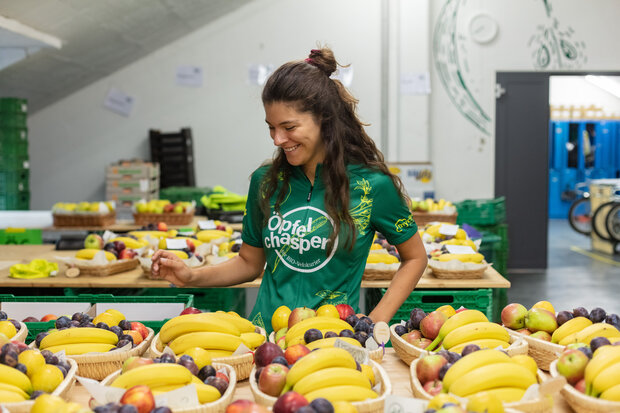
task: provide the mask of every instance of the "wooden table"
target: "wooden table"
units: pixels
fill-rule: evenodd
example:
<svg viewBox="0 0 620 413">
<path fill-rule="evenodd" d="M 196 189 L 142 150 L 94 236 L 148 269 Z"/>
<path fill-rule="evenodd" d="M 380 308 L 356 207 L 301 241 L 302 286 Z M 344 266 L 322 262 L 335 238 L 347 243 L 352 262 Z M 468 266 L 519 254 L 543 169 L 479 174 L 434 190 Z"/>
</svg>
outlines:
<svg viewBox="0 0 620 413">
<path fill-rule="evenodd" d="M 392 388 L 392 394 L 407 397 L 414 397 L 411 389 L 409 371 L 409 366 L 400 360 L 392 348 L 386 348 L 386 353 L 381 364 L 386 371 L 391 382 Z M 87 407 L 90 396 L 81 385 L 77 384 L 71 390 L 68 395 L 68 399 L 79 403 Z M 234 394 L 233 400 L 244 399 L 254 400 L 251 392 L 248 379 L 237 383 L 237 387 Z M 569 413 L 573 412 L 562 397 L 559 394 L 555 399 L 553 413 Z"/>
<path fill-rule="evenodd" d="M 76 251 L 56 251 L 53 244 L 45 245 L 7 245 L 0 246 L 0 287 L 40 287 L 63 288 L 67 287 L 82 288 L 167 288 L 171 285 L 165 280 L 151 280 L 144 276 L 141 267 L 129 271 L 105 277 L 89 276 L 81 276 L 74 278 L 67 278 L 61 269 L 59 276 L 38 279 L 26 280 L 9 278 L 9 266 L 19 262 L 28 262 L 33 259 L 38 258 L 53 260 L 57 257 L 72 257 Z M 417 289 L 439 288 L 448 289 L 477 288 L 510 288 L 510 282 L 503 277 L 494 269 L 489 267 L 481 279 L 473 280 L 438 279 L 431 275 L 428 269 L 417 285 Z M 361 288 L 388 288 L 390 280 L 372 281 L 362 280 Z M 261 283 L 261 278 L 254 281 L 233 286 L 239 288 L 259 287 Z"/>
</svg>

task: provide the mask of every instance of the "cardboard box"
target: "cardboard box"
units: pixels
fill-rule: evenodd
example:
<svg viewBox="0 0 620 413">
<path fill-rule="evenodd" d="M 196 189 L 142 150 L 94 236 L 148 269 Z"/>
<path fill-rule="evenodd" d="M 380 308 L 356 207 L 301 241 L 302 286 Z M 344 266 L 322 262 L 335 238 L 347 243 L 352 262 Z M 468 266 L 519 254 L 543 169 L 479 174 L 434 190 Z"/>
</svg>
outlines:
<svg viewBox="0 0 620 413">
<path fill-rule="evenodd" d="M 160 171 L 159 164 L 155 163 L 140 161 L 122 161 L 117 164 L 108 165 L 106 172 L 106 179 L 123 179 L 127 180 L 146 179 L 156 178 L 160 176 Z"/>
<path fill-rule="evenodd" d="M 149 179 L 143 178 L 145 179 L 129 180 L 107 180 L 106 187 L 106 193 L 111 194 L 120 194 L 133 195 L 148 192 L 159 189 L 159 178 L 153 178 Z"/>
<path fill-rule="evenodd" d="M 116 201 L 117 207 L 128 206 L 132 206 L 134 202 L 136 202 L 142 199 L 144 200 L 159 199 L 159 190 L 157 189 L 147 192 L 142 192 L 126 194 L 124 193 L 106 193 L 106 199 Z"/>
</svg>

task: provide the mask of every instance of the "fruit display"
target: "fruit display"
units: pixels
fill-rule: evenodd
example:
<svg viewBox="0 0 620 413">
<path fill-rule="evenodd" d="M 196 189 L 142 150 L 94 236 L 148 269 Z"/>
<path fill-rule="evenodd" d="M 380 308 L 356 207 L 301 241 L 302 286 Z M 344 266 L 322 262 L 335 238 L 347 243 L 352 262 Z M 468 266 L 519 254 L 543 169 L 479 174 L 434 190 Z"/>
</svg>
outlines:
<svg viewBox="0 0 620 413">
<path fill-rule="evenodd" d="M 195 202 L 188 202 L 180 201 L 173 203 L 168 200 L 151 200 L 147 201 L 139 201 L 133 204 L 133 215 L 135 223 L 139 225 L 143 225 L 156 222 L 163 222 L 174 225 L 186 225 L 191 223 L 194 216 Z"/>
<path fill-rule="evenodd" d="M 408 321 L 390 326 L 392 343 L 399 357 L 408 364 L 414 359 L 430 352 L 436 352 L 441 353 L 447 351 L 459 354 L 469 351 L 473 348 L 480 349 L 490 349 L 499 348 L 506 349 L 510 354 L 527 353 L 527 345 L 510 337 L 508 331 L 498 324 L 489 322 L 486 316 L 478 310 L 461 308 L 457 311 L 449 305 L 444 305 L 427 314 L 421 308 L 413 308 Z"/>
<path fill-rule="evenodd" d="M 7 313 L 0 310 L 0 345 L 4 344 L 10 340 L 19 341 L 23 342 L 26 338 L 28 333 L 28 330 L 26 325 L 18 321 L 13 319 L 9 319 Z"/>
<path fill-rule="evenodd" d="M 395 246 L 391 245 L 382 233 L 376 232 L 367 260 L 367 269 L 376 268 L 371 264 L 400 264 L 400 256 Z"/>
<path fill-rule="evenodd" d="M 64 227 L 65 226 L 79 227 L 92 226 L 104 226 L 114 224 L 116 214 L 114 201 L 108 201 L 106 202 L 90 202 L 68 203 L 59 202 L 53 205 L 52 212 L 54 226 Z"/>
<path fill-rule="evenodd" d="M 52 209 L 52 213 L 57 215 L 70 214 L 107 214 L 115 211 L 115 203 L 112 201 L 107 201 L 105 202 L 90 202 L 68 203 L 59 202 L 53 205 Z"/>
<path fill-rule="evenodd" d="M 6 342 L 0 349 L 0 405 L 6 405 L 10 408 L 10 404 L 33 400 L 43 394 L 50 393 L 57 395 L 66 393 L 73 382 L 77 368 L 76 362 L 54 355 L 51 351 L 31 349 L 22 342 Z"/>
<path fill-rule="evenodd" d="M 59 412 L 88 413 L 92 412 L 92 410 L 81 405 L 75 402 L 66 402 L 63 398 L 56 395 L 46 394 L 41 394 L 33 403 L 30 412 L 33 413 Z"/>
<path fill-rule="evenodd" d="M 437 201 L 431 198 L 422 199 L 418 198 L 411 199 L 411 204 L 410 209 L 414 212 L 426 212 L 444 214 L 453 214 L 456 212 L 456 208 L 451 202 L 444 199 Z"/>
</svg>

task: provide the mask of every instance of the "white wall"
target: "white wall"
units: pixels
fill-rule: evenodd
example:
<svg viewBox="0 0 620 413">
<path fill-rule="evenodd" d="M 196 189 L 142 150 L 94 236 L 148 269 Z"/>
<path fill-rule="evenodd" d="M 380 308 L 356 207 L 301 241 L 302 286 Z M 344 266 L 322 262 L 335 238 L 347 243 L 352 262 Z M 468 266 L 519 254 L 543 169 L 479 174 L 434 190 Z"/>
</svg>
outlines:
<svg viewBox="0 0 620 413">
<path fill-rule="evenodd" d="M 608 116 L 620 116 L 620 98 L 586 81 L 584 76 L 552 76 L 550 80 L 549 101 L 552 106 L 577 107 L 586 107 L 593 106 L 602 109 L 602 113 Z M 620 89 L 620 78 L 615 77 L 615 79 Z"/>
</svg>

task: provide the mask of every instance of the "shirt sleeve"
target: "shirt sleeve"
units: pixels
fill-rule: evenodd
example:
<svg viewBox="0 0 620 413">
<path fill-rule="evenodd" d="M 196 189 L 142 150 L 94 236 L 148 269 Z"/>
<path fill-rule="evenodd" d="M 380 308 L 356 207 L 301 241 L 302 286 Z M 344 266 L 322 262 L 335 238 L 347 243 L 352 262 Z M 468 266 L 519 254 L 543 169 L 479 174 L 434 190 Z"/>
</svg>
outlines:
<svg viewBox="0 0 620 413">
<path fill-rule="evenodd" d="M 260 169 L 252 174 L 249 190 L 244 213 L 242 228 L 242 241 L 254 247 L 263 247 L 262 236 L 262 230 L 263 214 L 260 208 L 260 204 L 259 199 L 261 182 L 264 175 Z"/>
<path fill-rule="evenodd" d="M 376 181 L 374 186 L 373 203 L 371 219 L 371 224 L 375 230 L 382 233 L 390 244 L 395 245 L 405 242 L 414 235 L 419 230 L 414 220 L 411 212 L 402 199 L 392 181 L 388 176 L 381 174 Z"/>
</svg>

